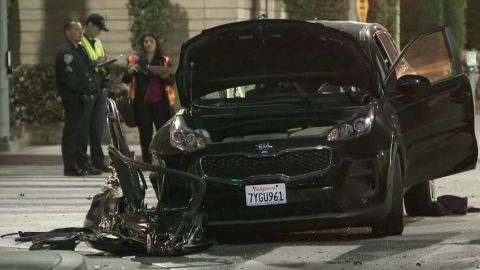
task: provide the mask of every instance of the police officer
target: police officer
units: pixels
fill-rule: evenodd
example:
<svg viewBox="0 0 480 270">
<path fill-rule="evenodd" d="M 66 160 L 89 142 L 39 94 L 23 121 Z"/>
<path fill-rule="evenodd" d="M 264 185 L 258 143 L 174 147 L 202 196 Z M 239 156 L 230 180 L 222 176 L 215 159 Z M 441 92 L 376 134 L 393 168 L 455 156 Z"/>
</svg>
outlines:
<svg viewBox="0 0 480 270">
<path fill-rule="evenodd" d="M 90 122 L 90 135 L 89 133 L 91 166 L 104 172 L 110 171 L 104 162 L 105 157 L 101 145 L 101 141 L 105 127 L 106 119 L 106 92 L 105 87 L 106 71 L 104 67 L 95 67 L 100 83 L 99 87 L 100 89 L 94 97 Z M 86 20 L 84 32 L 81 43 L 85 48 L 91 60 L 96 64 L 106 60 L 105 52 L 101 40 L 96 37 L 103 31 L 109 31 L 105 24 L 105 20 L 103 16 L 97 13 L 92 13 Z"/>
<path fill-rule="evenodd" d="M 64 109 L 64 116 L 65 120 L 62 139 L 62 156 L 64 164 L 64 175 L 69 176 L 96 175 L 101 174 L 101 171 L 95 169 L 90 166 L 87 151 L 89 126 L 89 122 L 93 99 L 98 89 L 98 83 L 94 67 L 85 50 L 79 43 L 82 38 L 83 32 L 81 23 L 74 21 L 65 24 L 64 28 L 64 32 L 66 39 L 58 50 L 55 61 L 55 66 L 57 87 L 59 91 Z"/>
</svg>

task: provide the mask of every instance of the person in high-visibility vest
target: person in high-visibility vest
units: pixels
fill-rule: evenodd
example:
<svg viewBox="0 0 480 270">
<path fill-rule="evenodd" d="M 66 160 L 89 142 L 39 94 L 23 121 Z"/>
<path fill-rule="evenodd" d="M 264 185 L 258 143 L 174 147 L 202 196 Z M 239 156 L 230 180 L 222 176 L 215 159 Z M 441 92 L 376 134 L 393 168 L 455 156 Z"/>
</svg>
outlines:
<svg viewBox="0 0 480 270">
<path fill-rule="evenodd" d="M 168 89 L 175 83 L 174 72 L 169 61 L 169 57 L 165 56 L 162 52 L 159 41 L 156 35 L 152 33 L 147 33 L 140 39 L 141 51 L 128 57 L 128 69 L 124 72 L 123 81 L 126 83 L 131 83 L 131 87 L 129 95 L 133 100 L 135 116 L 135 122 L 138 128 L 140 136 L 140 141 L 143 161 L 147 163 L 152 163 L 152 156 L 149 150 L 149 146 L 153 135 L 153 126 L 158 130 L 171 116 Z"/>
<path fill-rule="evenodd" d="M 106 95 L 105 82 L 107 73 L 104 67 L 98 67 L 97 64 L 106 60 L 105 50 L 104 49 L 101 40 L 96 37 L 103 31 L 109 31 L 105 24 L 105 20 L 103 16 L 97 13 L 92 13 L 86 20 L 83 38 L 82 38 L 81 43 L 85 48 L 90 58 L 95 65 L 100 84 L 98 86 L 99 90 L 95 96 L 91 116 L 89 133 L 90 151 L 91 166 L 105 172 L 109 172 L 108 168 L 105 164 L 105 157 L 101 145 L 101 141 L 105 127 L 106 121 Z"/>
</svg>

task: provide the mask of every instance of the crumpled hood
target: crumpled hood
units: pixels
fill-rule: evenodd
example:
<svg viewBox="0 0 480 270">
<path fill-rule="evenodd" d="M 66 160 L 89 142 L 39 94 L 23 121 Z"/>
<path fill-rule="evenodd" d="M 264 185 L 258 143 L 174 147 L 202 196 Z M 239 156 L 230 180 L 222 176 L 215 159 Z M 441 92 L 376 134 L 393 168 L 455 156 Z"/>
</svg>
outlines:
<svg viewBox="0 0 480 270">
<path fill-rule="evenodd" d="M 254 20 L 228 24 L 205 30 L 200 34 L 187 41 L 181 48 L 180 60 L 176 75 L 177 85 L 182 106 L 188 106 L 193 100 L 210 93 L 223 89 L 234 86 L 268 80 L 318 78 L 324 77 L 329 80 L 337 79 L 343 83 L 349 83 L 362 86 L 369 90 L 374 91 L 370 62 L 355 38 L 348 34 L 339 30 L 327 27 L 319 23 L 289 20 Z"/>
</svg>

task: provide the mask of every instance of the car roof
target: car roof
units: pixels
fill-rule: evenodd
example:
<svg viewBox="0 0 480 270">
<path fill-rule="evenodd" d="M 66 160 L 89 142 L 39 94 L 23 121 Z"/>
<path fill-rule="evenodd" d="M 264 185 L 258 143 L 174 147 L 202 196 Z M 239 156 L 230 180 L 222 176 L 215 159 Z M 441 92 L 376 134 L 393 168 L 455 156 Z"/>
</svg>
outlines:
<svg viewBox="0 0 480 270">
<path fill-rule="evenodd" d="M 366 40 L 371 40 L 373 34 L 377 31 L 383 31 L 388 33 L 386 28 L 380 24 L 376 23 L 367 23 L 352 21 L 337 21 L 319 20 L 315 20 L 310 22 L 320 23 L 328 27 L 343 31 L 352 35 L 358 42 L 362 43 Z"/>
</svg>

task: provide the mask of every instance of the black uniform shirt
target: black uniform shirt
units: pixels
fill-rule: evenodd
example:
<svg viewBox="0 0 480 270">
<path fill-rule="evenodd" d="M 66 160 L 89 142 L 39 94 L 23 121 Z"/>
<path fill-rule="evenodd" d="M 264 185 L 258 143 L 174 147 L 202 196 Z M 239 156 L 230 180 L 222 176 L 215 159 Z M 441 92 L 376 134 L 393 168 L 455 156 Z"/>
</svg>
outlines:
<svg viewBox="0 0 480 270">
<path fill-rule="evenodd" d="M 95 94 L 98 90 L 99 83 L 94 66 L 87 54 L 84 47 L 79 44 L 77 47 L 68 40 L 66 40 L 60 47 L 57 52 L 55 62 L 55 67 L 57 87 L 61 94 L 66 92 L 83 95 L 88 95 Z"/>
</svg>

